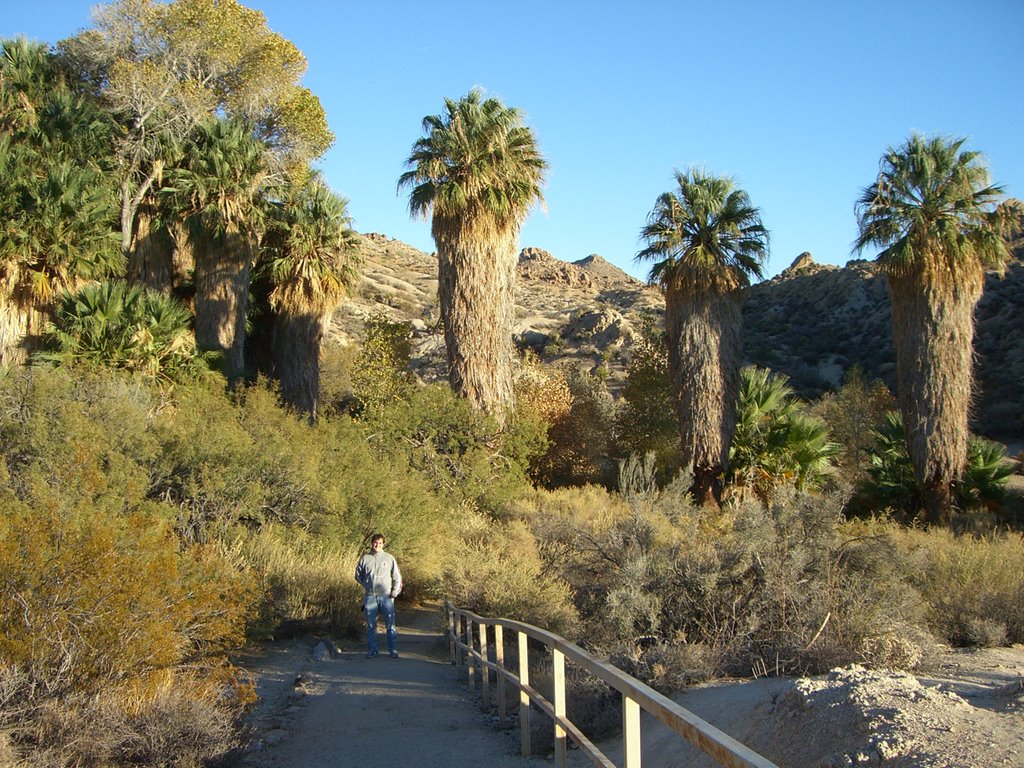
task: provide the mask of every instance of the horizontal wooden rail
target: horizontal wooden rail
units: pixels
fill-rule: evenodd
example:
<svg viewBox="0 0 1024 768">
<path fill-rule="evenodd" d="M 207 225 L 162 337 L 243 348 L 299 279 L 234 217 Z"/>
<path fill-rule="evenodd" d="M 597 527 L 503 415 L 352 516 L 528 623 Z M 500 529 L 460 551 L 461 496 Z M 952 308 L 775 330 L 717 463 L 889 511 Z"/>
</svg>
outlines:
<svg viewBox="0 0 1024 768">
<path fill-rule="evenodd" d="M 458 666 L 466 666 L 469 685 L 473 689 L 479 676 L 485 706 L 489 706 L 490 679 L 493 671 L 497 689 L 496 693 L 500 724 L 505 725 L 505 687 L 510 682 L 519 693 L 522 755 L 530 756 L 530 702 L 549 716 L 554 724 L 555 766 L 567 768 L 567 739 L 571 739 L 595 765 L 604 768 L 616 768 L 615 764 L 566 717 L 565 659 L 621 693 L 623 709 L 623 768 L 640 768 L 642 756 L 640 733 L 640 710 L 645 711 L 727 768 L 778 768 L 774 764 L 707 722 L 623 671 L 559 636 L 530 624 L 504 619 L 485 618 L 444 601 L 452 662 Z M 529 639 L 541 644 L 551 655 L 554 689 L 551 701 L 546 698 L 530 683 Z M 517 633 L 518 664 L 516 672 L 506 668 L 504 660 L 504 630 Z M 494 638 L 493 649 L 489 642 L 489 636 Z"/>
</svg>

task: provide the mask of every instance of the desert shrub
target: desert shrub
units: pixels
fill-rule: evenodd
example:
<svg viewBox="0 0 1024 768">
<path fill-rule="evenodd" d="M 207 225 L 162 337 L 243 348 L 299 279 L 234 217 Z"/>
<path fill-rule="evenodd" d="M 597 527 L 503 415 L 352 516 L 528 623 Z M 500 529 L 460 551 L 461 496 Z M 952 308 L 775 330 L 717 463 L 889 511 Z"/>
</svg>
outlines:
<svg viewBox="0 0 1024 768">
<path fill-rule="evenodd" d="M 240 710 L 253 696 L 248 686 L 235 687 L 228 697 L 223 686 L 214 691 L 209 683 L 181 674 L 156 687 L 143 701 L 132 690 L 123 690 L 113 685 L 98 694 L 73 693 L 59 699 L 38 699 L 29 706 L 24 706 L 30 684 L 19 669 L 0 667 L 0 709 L 4 714 L 2 728 L 9 729 L 0 748 L 0 765 L 22 768 L 63 768 L 70 765 L 81 766 L 153 765 L 195 768 L 223 756 L 238 744 L 236 722 Z"/>
<path fill-rule="evenodd" d="M 405 399 L 395 402 L 388 408 L 363 420 L 361 424 L 380 453 L 402 457 L 412 471 L 428 479 L 434 491 L 443 496 L 469 500 L 486 508 L 491 508 L 518 492 L 525 482 L 530 455 L 528 445 L 524 445 L 514 426 L 503 434 L 492 419 L 474 409 L 466 399 L 457 397 L 446 385 L 425 385 L 412 390 Z M 508 439 L 510 451 L 504 450 Z"/>
<path fill-rule="evenodd" d="M 365 336 L 351 371 L 352 400 L 349 407 L 359 413 L 379 414 L 390 406 L 405 399 L 416 385 L 415 379 L 408 369 L 411 356 L 411 325 L 407 322 L 395 322 L 390 320 L 381 312 L 365 322 Z"/>
<path fill-rule="evenodd" d="M 100 512 L 39 510 L 8 499 L 0 516 L 0 669 L 7 678 L 4 707 L 21 715 L 9 727 L 18 749 L 32 753 L 36 762 L 49 753 L 61 764 L 101 765 L 135 761 L 140 753 L 169 765 L 191 765 L 228 749 L 234 716 L 244 699 L 231 676 L 222 674 L 224 653 L 239 646 L 253 600 L 252 582 L 206 547 L 181 548 L 168 523 L 141 513 L 112 515 Z"/>
<path fill-rule="evenodd" d="M 258 621 L 253 623 L 252 631 L 259 635 L 272 635 L 276 627 L 288 620 L 326 626 L 354 635 L 361 626 L 360 601 L 362 589 L 353 579 L 355 565 L 361 553 L 354 544 L 340 543 L 313 536 L 300 529 L 271 524 L 263 526 L 255 533 L 238 532 L 234 541 L 225 545 L 229 555 L 249 569 L 258 583 L 261 596 Z"/>
<path fill-rule="evenodd" d="M 23 668 L 34 686 L 50 695 L 96 689 L 111 680 L 144 679 L 174 665 L 218 654 L 238 645 L 252 599 L 250 582 L 206 548 L 181 549 L 166 523 L 138 514 L 114 517 L 84 513 L 57 515 L 10 503 L 0 518 L 0 570 L 4 575 L 2 586 L 0 656 L 7 665 Z"/>
<path fill-rule="evenodd" d="M 467 507 L 458 512 L 451 559 L 446 563 L 437 590 L 455 604 L 484 616 L 513 619 L 536 625 L 573 638 L 578 628 L 578 617 L 572 603 L 572 595 L 567 585 L 559 576 L 544 569 L 534 536 L 523 522 L 516 520 L 498 522 Z"/>
<path fill-rule="evenodd" d="M 983 537 L 959 536 L 947 530 L 933 529 L 926 531 L 911 529 L 898 532 L 901 558 L 908 578 L 920 592 L 927 607 L 927 623 L 933 633 L 950 644 L 969 646 L 990 646 L 1024 642 L 1024 570 L 1020 567 L 1024 559 L 1024 540 L 1016 533 L 991 534 Z"/>
<path fill-rule="evenodd" d="M 860 482 L 865 479 L 867 471 L 867 452 L 872 443 L 872 434 L 884 421 L 886 413 L 896 408 L 895 401 L 885 384 L 878 380 L 869 381 L 862 368 L 854 364 L 844 375 L 842 384 L 837 392 L 824 394 L 812 407 L 812 413 L 822 419 L 828 424 L 832 438 L 843 447 L 838 459 L 839 465 L 852 482 Z"/>
<path fill-rule="evenodd" d="M 896 568 L 893 546 L 882 536 L 845 531 L 841 497 L 811 495 L 784 488 L 765 503 L 738 504 L 717 513 L 694 507 L 686 495 L 665 490 L 626 501 L 618 497 L 594 498 L 594 491 L 566 490 L 559 497 L 551 493 L 518 500 L 514 514 L 529 522 L 540 542 L 545 568 L 560 573 L 572 588 L 589 645 L 616 659 L 638 677 L 663 688 L 722 673 L 821 671 L 842 663 L 906 664 L 914 662 L 916 637 L 910 632 L 921 615 L 919 600 Z M 911 648 L 889 641 L 902 635 L 911 637 Z"/>
</svg>

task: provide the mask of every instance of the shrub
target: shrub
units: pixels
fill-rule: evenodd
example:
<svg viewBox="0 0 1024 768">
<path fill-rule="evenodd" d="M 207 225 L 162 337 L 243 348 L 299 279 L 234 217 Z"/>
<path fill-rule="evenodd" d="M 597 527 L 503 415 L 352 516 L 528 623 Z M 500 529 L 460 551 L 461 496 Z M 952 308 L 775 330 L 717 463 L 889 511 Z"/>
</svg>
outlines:
<svg viewBox="0 0 1024 768">
<path fill-rule="evenodd" d="M 557 575 L 546 571 L 543 567 L 535 538 L 524 523 L 514 520 L 496 522 L 468 508 L 459 511 L 456 524 L 456 538 L 449 562 L 444 567 L 438 590 L 455 604 L 485 616 L 513 619 L 536 625 L 573 638 L 578 628 L 578 619 L 567 584 Z"/>
<path fill-rule="evenodd" d="M 50 351 L 39 353 L 40 358 L 66 364 L 85 363 L 135 371 L 150 377 L 177 380 L 208 374 L 213 357 L 198 353 L 192 331 L 192 316 L 188 309 L 172 297 L 138 287 L 130 287 L 120 280 L 96 285 L 87 285 L 62 297 L 56 309 L 55 318 L 47 333 Z"/>
<path fill-rule="evenodd" d="M 828 429 L 823 421 L 801 411 L 802 404 L 796 397 L 785 376 L 762 368 L 747 367 L 742 370 L 740 391 L 737 407 L 737 426 L 729 451 L 729 467 L 727 479 L 743 493 L 746 488 L 763 499 L 779 484 L 792 483 L 799 489 L 813 489 L 820 486 L 839 450 L 839 445 L 831 441 Z"/>
<path fill-rule="evenodd" d="M 262 599 L 259 621 L 253 627 L 256 634 L 271 635 L 282 622 L 294 620 L 327 626 L 354 635 L 361 626 L 360 601 L 363 589 L 354 581 L 353 572 L 360 553 L 354 544 L 341 544 L 315 537 L 299 529 L 270 524 L 262 527 L 255 533 L 239 532 L 229 548 L 230 555 L 251 570 L 258 582 Z"/>
<path fill-rule="evenodd" d="M 546 569 L 559 573 L 572 586 L 588 643 L 623 663 L 632 673 L 664 688 L 719 673 L 823 671 L 835 665 L 857 661 L 882 664 L 914 662 L 914 647 L 898 648 L 887 640 L 909 633 L 920 617 L 919 600 L 893 564 L 898 560 L 886 538 L 843 529 L 842 497 L 809 495 L 782 488 L 765 504 L 751 501 L 716 513 L 694 507 L 685 495 L 666 491 L 625 502 L 617 497 L 595 498 L 593 490 L 576 490 L 518 501 L 514 512 L 530 523 L 540 543 Z M 912 647 L 927 641 L 910 633 Z"/>
<path fill-rule="evenodd" d="M 169 765 L 191 765 L 228 749 L 233 719 L 244 699 L 235 681 L 217 672 L 227 651 L 240 645 L 253 597 L 251 582 L 206 548 L 194 547 L 182 550 L 167 523 L 138 513 L 115 516 L 78 511 L 61 513 L 7 501 L 0 515 L 0 634 L 0 671 L 5 677 L 3 709 L 19 712 L 10 727 L 20 750 L 60 754 L 60 763 L 92 765 L 135 761 L 141 754 Z"/>
<path fill-rule="evenodd" d="M 959 536 L 947 530 L 935 529 L 924 531 L 910 529 L 899 533 L 901 557 L 908 578 L 921 593 L 927 607 L 927 624 L 937 636 L 954 645 L 987 646 L 1024 642 L 1024 571 L 1020 568 L 1024 558 L 1024 540 L 1018 533 L 991 534 L 983 537 Z"/>
</svg>

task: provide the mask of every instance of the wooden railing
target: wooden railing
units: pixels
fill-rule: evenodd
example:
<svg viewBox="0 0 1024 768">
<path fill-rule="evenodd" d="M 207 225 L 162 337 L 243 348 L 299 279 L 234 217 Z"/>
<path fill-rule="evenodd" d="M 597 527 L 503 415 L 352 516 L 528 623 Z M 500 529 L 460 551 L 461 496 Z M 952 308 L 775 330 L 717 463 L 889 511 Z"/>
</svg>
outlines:
<svg viewBox="0 0 1024 768">
<path fill-rule="evenodd" d="M 561 637 L 532 625 L 505 619 L 489 619 L 453 606 L 446 600 L 445 607 L 450 652 L 454 665 L 466 667 L 469 687 L 474 690 L 479 679 L 485 708 L 490 706 L 492 672 L 495 680 L 495 697 L 500 726 L 507 724 L 506 693 L 509 683 L 518 691 L 521 750 L 525 757 L 532 753 L 530 723 L 531 703 L 550 717 L 554 724 L 555 768 L 566 768 L 569 738 L 599 767 L 612 768 L 617 766 L 566 716 L 566 659 L 618 691 L 622 697 L 623 768 L 641 768 L 640 711 L 645 711 L 709 755 L 720 765 L 729 768 L 778 768 L 774 764 L 645 684 Z M 550 653 L 553 683 L 552 701 L 530 684 L 530 639 Z M 513 672 L 505 663 L 505 629 L 515 634 L 518 659 Z"/>
</svg>

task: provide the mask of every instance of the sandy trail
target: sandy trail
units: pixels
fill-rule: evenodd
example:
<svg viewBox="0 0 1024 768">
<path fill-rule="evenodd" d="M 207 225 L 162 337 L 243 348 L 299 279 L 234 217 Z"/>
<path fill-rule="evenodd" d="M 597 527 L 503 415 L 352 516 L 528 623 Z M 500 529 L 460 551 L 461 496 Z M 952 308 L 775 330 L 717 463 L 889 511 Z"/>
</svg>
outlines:
<svg viewBox="0 0 1024 768">
<path fill-rule="evenodd" d="M 364 643 L 350 640 L 336 657 L 317 662 L 310 654 L 311 641 L 298 641 L 276 646 L 243 661 L 243 667 L 260 670 L 256 689 L 262 701 L 251 719 L 255 729 L 252 743 L 241 759 L 241 764 L 258 768 L 365 768 L 366 764 L 444 768 L 457 764 L 518 768 L 537 764 L 519 756 L 517 732 L 497 730 L 451 666 L 438 611 L 398 606 L 398 660 L 383 655 L 366 660 Z"/>
</svg>

